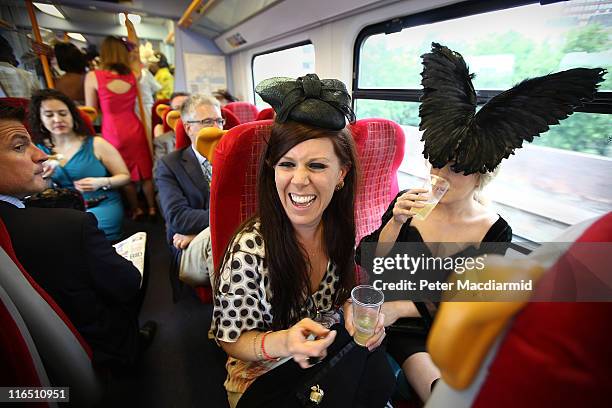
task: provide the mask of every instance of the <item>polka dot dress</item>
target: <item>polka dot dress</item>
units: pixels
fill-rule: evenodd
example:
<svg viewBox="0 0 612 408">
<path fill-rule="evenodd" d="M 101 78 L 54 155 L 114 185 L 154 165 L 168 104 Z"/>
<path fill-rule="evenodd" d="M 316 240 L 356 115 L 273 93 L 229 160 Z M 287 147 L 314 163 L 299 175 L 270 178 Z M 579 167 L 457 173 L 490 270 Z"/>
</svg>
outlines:
<svg viewBox="0 0 612 408">
<path fill-rule="evenodd" d="M 261 331 L 270 330 L 273 317 L 270 303 L 271 295 L 264 243 L 259 231 L 259 222 L 254 224 L 253 230 L 244 231 L 237 236 L 230 246 L 232 250 L 231 254 L 222 267 L 219 282 L 219 292 L 215 295 L 215 299 L 212 324 L 211 328 L 217 340 L 228 342 L 235 342 L 242 332 L 256 329 Z M 339 286 L 339 278 L 336 273 L 336 267 L 330 263 L 316 292 L 311 295 L 299 313 L 301 317 L 314 317 L 317 311 L 329 311 L 333 304 L 333 296 Z"/>
</svg>

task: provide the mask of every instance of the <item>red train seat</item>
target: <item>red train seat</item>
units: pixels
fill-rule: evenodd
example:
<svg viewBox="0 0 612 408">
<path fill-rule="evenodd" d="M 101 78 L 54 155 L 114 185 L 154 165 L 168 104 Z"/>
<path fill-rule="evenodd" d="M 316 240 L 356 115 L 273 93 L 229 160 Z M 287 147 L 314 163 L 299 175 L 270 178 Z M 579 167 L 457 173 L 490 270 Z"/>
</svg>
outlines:
<svg viewBox="0 0 612 408">
<path fill-rule="evenodd" d="M 17 259 L 8 233 L 1 219 L 0 222 L 0 283 L 0 287 L 5 290 L 25 322 L 44 364 L 51 385 L 70 386 L 70 401 L 77 406 L 83 405 L 90 406 L 99 401 L 102 395 L 102 384 L 92 364 L 91 358 L 92 354 L 91 349 L 61 309 L 44 289 L 40 287 L 24 269 Z"/>
<path fill-rule="evenodd" d="M 404 157 L 405 136 L 401 127 L 395 122 L 385 119 L 362 119 L 349 126 L 354 138 L 361 169 L 361 179 L 355 204 L 356 240 L 357 245 L 362 237 L 377 229 L 380 225 L 382 215 L 399 191 L 397 176 L 397 171 Z"/>
<path fill-rule="evenodd" d="M 256 106 L 250 103 L 246 102 L 234 102 L 227 104 L 224 108 L 234 113 L 240 122 L 242 124 L 254 121 L 256 120 L 258 114 L 258 110 Z"/>
</svg>

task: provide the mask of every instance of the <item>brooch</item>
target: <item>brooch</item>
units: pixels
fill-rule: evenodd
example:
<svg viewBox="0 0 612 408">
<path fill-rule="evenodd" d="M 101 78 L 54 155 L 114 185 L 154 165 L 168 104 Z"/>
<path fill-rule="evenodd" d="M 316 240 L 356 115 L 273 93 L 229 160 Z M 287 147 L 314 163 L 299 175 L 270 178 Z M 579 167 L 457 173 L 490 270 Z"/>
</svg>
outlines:
<svg viewBox="0 0 612 408">
<path fill-rule="evenodd" d="M 322 401 L 324 394 L 324 392 L 320 387 L 318 384 L 312 386 L 311 389 L 310 397 L 310 401 L 316 404 L 317 406 Z"/>
</svg>

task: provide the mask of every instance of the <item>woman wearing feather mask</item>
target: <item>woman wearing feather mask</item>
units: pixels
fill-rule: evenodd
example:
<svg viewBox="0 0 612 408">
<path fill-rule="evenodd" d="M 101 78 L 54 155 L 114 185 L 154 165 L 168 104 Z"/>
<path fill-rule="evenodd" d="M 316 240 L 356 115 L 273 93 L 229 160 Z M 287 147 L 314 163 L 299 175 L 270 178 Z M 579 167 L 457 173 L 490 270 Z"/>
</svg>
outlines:
<svg viewBox="0 0 612 408">
<path fill-rule="evenodd" d="M 368 348 L 355 347 L 348 332 L 340 324 L 324 327 L 319 317 L 325 314 L 330 325 L 348 297 L 354 281 L 354 251 L 355 223 L 353 211 L 357 181 L 356 155 L 351 135 L 345 128 L 345 117 L 354 120 L 349 96 L 343 83 L 309 74 L 296 80 L 289 78 L 274 78 L 263 81 L 256 88 L 257 93 L 275 109 L 277 116 L 261 158 L 258 179 L 258 213 L 240 227 L 226 250 L 222 265 L 215 275 L 215 297 L 212 330 L 218 342 L 228 355 L 226 387 L 230 407 L 302 406 L 296 395 L 308 399 L 312 389 L 299 386 L 325 367 L 327 374 L 313 382 L 319 385 L 329 406 L 353 407 L 356 400 L 369 401 L 359 406 L 383 407 L 392 391 L 393 378 L 382 350 L 377 349 L 384 337 L 383 316 L 379 319 L 375 334 L 367 343 Z M 382 382 L 376 391 L 369 388 L 375 381 L 360 385 L 361 374 L 366 368 Z M 329 358 L 314 366 L 315 361 L 330 356 L 340 349 L 346 351 L 344 356 L 331 367 Z"/>
<path fill-rule="evenodd" d="M 479 243 L 496 243 L 510 242 L 513 230 L 503 218 L 481 203 L 478 197 L 480 192 L 496 173 L 502 160 L 509 157 L 525 141 L 531 142 L 535 136 L 547 131 L 549 126 L 566 118 L 585 101 L 593 98 L 598 83 L 603 81 L 604 70 L 579 68 L 527 80 L 493 98 L 476 113 L 476 95 L 471 81 L 473 77 L 461 55 L 440 44 L 433 43 L 431 52 L 423 55 L 422 83 L 424 90 L 420 108 L 422 139 L 425 143 L 424 155 L 431 164 L 431 174 L 441 177 L 449 182 L 449 189 L 425 220 L 413 217 L 425 205 L 428 189 L 414 188 L 400 192 L 383 215 L 381 227 L 370 235 L 363 238 L 357 251 L 357 262 L 362 260 L 361 248 L 366 243 L 375 243 L 375 256 L 392 256 L 398 251 L 393 244 L 397 242 L 423 243 L 423 255 L 430 257 L 472 257 L 487 253 L 503 251 L 505 245 L 480 245 Z M 393 325 L 399 319 L 407 317 L 421 318 L 423 330 L 408 334 L 399 330 L 389 330 L 387 350 L 401 366 L 409 382 L 423 401 L 428 400 L 432 388 L 440 374 L 427 353 L 426 339 L 436 305 L 400 300 L 384 303 L 385 326 Z"/>
</svg>

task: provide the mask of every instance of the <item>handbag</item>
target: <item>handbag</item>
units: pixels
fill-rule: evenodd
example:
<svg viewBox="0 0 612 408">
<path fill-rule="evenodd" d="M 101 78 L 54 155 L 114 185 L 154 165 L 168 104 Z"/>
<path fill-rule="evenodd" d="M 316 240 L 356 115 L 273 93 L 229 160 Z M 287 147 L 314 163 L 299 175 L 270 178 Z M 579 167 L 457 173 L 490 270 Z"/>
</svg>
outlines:
<svg viewBox="0 0 612 408">
<path fill-rule="evenodd" d="M 90 209 L 98 206 L 100 203 L 108 198 L 108 196 L 103 194 L 89 199 L 85 199 L 83 197 L 85 209 Z M 71 184 L 74 185 L 74 181 L 73 179 L 63 166 L 59 166 L 55 168 L 60 170 Z M 57 187 L 54 182 L 54 188 L 59 189 L 61 187 Z"/>
<path fill-rule="evenodd" d="M 66 188 L 48 188 L 41 192 L 28 197 L 24 201 L 25 207 L 50 208 L 65 208 L 85 211 L 85 201 L 81 193 L 77 190 Z"/>
<path fill-rule="evenodd" d="M 395 386 L 395 377 L 388 363 L 384 347 L 382 346 L 371 352 L 366 347 L 357 346 L 342 324 L 335 324 L 331 329 L 337 331 L 336 339 L 328 349 L 327 357 L 320 363 L 303 370 L 296 362 L 290 360 L 260 376 L 249 386 L 239 401 L 236 408 L 288 407 L 293 408 L 316 407 L 377 408 L 384 407 L 391 397 Z"/>
</svg>

